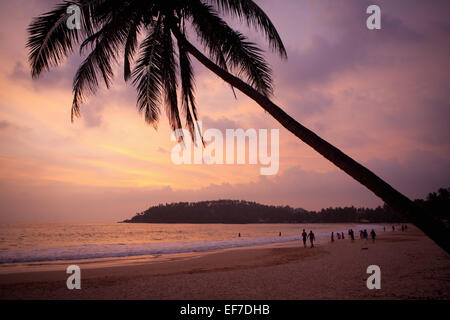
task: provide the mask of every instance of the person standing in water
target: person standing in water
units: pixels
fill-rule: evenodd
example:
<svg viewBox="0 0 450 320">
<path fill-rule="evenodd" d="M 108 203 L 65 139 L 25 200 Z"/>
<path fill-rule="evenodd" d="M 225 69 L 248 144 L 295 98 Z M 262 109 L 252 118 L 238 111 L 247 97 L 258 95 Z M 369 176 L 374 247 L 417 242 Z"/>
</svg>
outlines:
<svg viewBox="0 0 450 320">
<path fill-rule="evenodd" d="M 331 235 L 331 242 L 334 242 L 334 232 L 332 232 Z"/>
<path fill-rule="evenodd" d="M 314 247 L 314 243 L 313 243 L 315 239 L 315 236 L 313 232 L 311 231 L 313 230 L 310 230 L 309 237 L 311 245 L 311 249 L 312 248 Z"/>
<path fill-rule="evenodd" d="M 301 235 L 302 235 L 302 238 L 304 246 L 306 249 L 306 244 L 308 236 L 304 228 L 303 231 Z"/>
</svg>

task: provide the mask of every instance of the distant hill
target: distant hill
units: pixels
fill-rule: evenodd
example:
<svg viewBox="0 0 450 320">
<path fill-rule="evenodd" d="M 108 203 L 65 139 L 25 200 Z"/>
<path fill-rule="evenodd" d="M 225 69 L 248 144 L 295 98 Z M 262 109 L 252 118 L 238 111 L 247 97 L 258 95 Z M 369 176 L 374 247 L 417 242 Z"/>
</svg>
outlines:
<svg viewBox="0 0 450 320">
<path fill-rule="evenodd" d="M 216 200 L 218 201 L 184 202 L 165 204 L 151 207 L 147 210 L 137 214 L 132 218 L 122 222 L 129 223 L 225 223 L 232 224 L 255 223 L 320 223 L 355 222 L 407 222 L 404 217 L 399 215 L 386 205 L 374 209 L 366 208 L 344 207 L 322 209 L 321 211 L 308 211 L 300 208 L 296 209 L 288 206 L 272 206 L 240 200 Z M 440 188 L 437 193 L 430 193 L 425 200 L 415 200 L 416 204 L 422 207 L 429 213 L 444 221 L 448 224 L 450 220 L 450 188 Z"/>
<path fill-rule="evenodd" d="M 343 208 L 332 208 L 324 209 L 319 212 L 297 209 L 287 206 L 272 206 L 264 205 L 254 202 L 235 200 L 219 200 L 215 201 L 205 201 L 192 203 L 184 202 L 154 206 L 143 212 L 135 215 L 132 219 L 123 221 L 127 223 L 223 223 L 234 224 L 257 223 L 314 223 L 353 222 L 400 222 L 405 220 L 392 211 L 387 206 L 374 209 L 349 207 Z"/>
</svg>

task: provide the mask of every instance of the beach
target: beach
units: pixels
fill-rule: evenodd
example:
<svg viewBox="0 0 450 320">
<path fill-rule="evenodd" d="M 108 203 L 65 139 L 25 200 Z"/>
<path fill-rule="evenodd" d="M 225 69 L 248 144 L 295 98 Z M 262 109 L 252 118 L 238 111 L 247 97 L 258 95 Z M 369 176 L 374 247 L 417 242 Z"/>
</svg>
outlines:
<svg viewBox="0 0 450 320">
<path fill-rule="evenodd" d="M 67 274 L 62 266 L 57 270 L 45 270 L 0 274 L 0 299 L 271 299 L 450 299 L 450 257 L 418 229 L 410 227 L 407 232 L 379 232 L 375 242 L 357 239 L 353 242 L 348 239 L 331 242 L 322 238 L 314 248 L 305 248 L 298 242 L 206 252 L 196 255 L 175 255 L 171 258 L 128 261 L 124 260 L 115 264 L 78 262 L 81 269 L 81 290 L 68 290 L 66 286 Z M 381 290 L 368 290 L 366 280 L 370 275 L 366 273 L 368 265 L 378 265 L 381 270 Z"/>
</svg>

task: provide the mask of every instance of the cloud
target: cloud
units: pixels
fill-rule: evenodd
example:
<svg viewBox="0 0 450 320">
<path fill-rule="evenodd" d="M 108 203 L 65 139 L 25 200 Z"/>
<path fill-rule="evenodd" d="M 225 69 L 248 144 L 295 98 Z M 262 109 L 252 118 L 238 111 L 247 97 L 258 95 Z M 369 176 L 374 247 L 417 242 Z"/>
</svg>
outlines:
<svg viewBox="0 0 450 320">
<path fill-rule="evenodd" d="M 358 67 L 367 66 L 377 67 L 390 65 L 396 61 L 385 57 L 392 49 L 407 43 L 417 43 L 423 40 L 423 35 L 404 24 L 400 18 L 392 17 L 387 13 L 383 12 L 382 29 L 377 31 L 368 30 L 365 25 L 366 16 L 365 11 L 365 1 L 347 1 L 335 6 L 326 0 L 316 7 L 316 17 L 322 21 L 326 27 L 320 28 L 305 37 L 306 42 L 300 47 L 287 45 L 288 49 L 289 59 L 287 63 L 276 61 L 276 68 L 281 87 L 288 87 L 303 90 L 311 85 L 318 84 L 322 85 L 345 72 L 356 71 Z M 380 50 L 385 52 L 380 55 Z"/>
<path fill-rule="evenodd" d="M 210 129 L 217 129 L 225 133 L 226 129 L 235 129 L 242 128 L 244 127 L 237 122 L 233 120 L 229 119 L 225 117 L 221 117 L 217 119 L 212 119 L 212 118 L 208 116 L 204 116 L 200 119 L 203 123 L 203 130 Z"/>
<path fill-rule="evenodd" d="M 363 187 L 332 166 L 286 131 L 280 130 L 280 173 L 275 177 L 258 177 L 256 168 L 173 166 L 169 159 L 170 129 L 164 117 L 158 135 L 135 114 L 136 90 L 123 82 L 119 68 L 112 88 L 106 91 L 101 84 L 96 96 L 89 96 L 82 108 L 82 119 L 69 126 L 72 80 L 82 59 L 76 52 L 60 66 L 36 80 L 31 80 L 25 47 L 27 26 L 33 16 L 48 11 L 58 0 L 17 1 L 1 3 L 0 18 L 2 47 L 9 48 L 0 53 L 2 62 L 1 84 L 5 86 L 0 113 L 2 154 L 10 160 L 2 159 L 0 186 L 1 219 L 120 220 L 159 202 L 194 201 L 207 199 L 232 198 L 318 209 L 326 206 L 351 205 L 373 206 L 382 203 Z M 276 84 L 274 101 L 302 123 L 364 163 L 394 186 L 411 197 L 421 196 L 448 183 L 450 150 L 449 121 L 450 79 L 445 66 L 450 64 L 450 25 L 448 21 L 449 1 L 400 0 L 376 1 L 382 8 L 382 31 L 370 31 L 365 27 L 366 7 L 373 2 L 360 0 L 337 1 L 333 0 L 310 1 L 286 0 L 282 2 L 265 0 L 259 2 L 274 22 L 287 46 L 289 59 L 283 62 L 270 53 L 266 54 L 273 67 Z M 236 101 L 227 84 L 193 59 L 197 78 L 196 99 L 204 129 L 211 128 L 276 128 L 281 126 L 253 102 L 239 93 Z M 249 38 L 259 41 L 264 38 L 252 31 Z M 32 129 L 24 135 L 22 129 L 28 126 Z M 154 187 L 138 187 L 150 184 Z"/>
<path fill-rule="evenodd" d="M 49 221 L 72 221 L 95 220 L 100 221 L 122 220 L 146 209 L 150 206 L 168 202 L 212 200 L 221 199 L 244 199 L 267 204 L 288 205 L 313 210 L 334 206 L 366 206 L 375 207 L 383 202 L 364 187 L 340 170 L 334 170 L 326 172 L 316 172 L 293 166 L 273 178 L 261 176 L 254 182 L 234 184 L 224 183 L 211 185 L 198 189 L 186 190 L 168 186 L 162 187 L 146 187 L 138 188 L 77 186 L 64 183 L 50 181 L 36 185 L 30 181 L 22 185 L 17 182 L 0 180 L 0 201 L 3 205 L 0 220 L 29 220 L 34 216 Z M 418 150 L 410 153 L 406 161 L 373 159 L 367 163 L 368 167 L 400 191 L 412 198 L 422 198 L 441 187 L 449 187 L 450 175 L 450 159 L 440 157 L 433 153 Z"/>
</svg>

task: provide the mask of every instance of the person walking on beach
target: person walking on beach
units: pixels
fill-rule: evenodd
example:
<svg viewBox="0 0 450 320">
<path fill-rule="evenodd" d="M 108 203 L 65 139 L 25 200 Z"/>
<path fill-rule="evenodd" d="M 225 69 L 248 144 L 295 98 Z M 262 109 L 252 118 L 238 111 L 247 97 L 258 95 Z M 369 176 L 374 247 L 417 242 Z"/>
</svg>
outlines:
<svg viewBox="0 0 450 320">
<path fill-rule="evenodd" d="M 354 232 L 351 228 L 350 230 L 350 236 L 352 241 L 356 240 L 355 239 L 354 236 Z"/>
<path fill-rule="evenodd" d="M 368 233 L 366 229 L 364 229 L 363 233 L 363 237 L 366 241 L 368 238 Z"/>
<path fill-rule="evenodd" d="M 309 235 L 310 236 L 308 236 L 310 240 L 311 246 L 312 249 L 314 246 L 313 241 L 314 243 L 315 237 L 315 236 L 313 232 L 312 231 L 311 229 Z"/>
<path fill-rule="evenodd" d="M 342 239 L 344 239 L 344 233 L 343 231 L 341 235 Z"/>
<path fill-rule="evenodd" d="M 334 232 L 332 232 L 331 235 L 331 242 L 334 242 Z"/>
<path fill-rule="evenodd" d="M 374 243 L 375 241 L 376 234 L 374 230 L 375 229 L 372 229 L 370 235 L 371 233 L 371 237 L 373 241 Z"/>
<path fill-rule="evenodd" d="M 302 236 L 304 246 L 306 249 L 306 244 L 308 236 L 305 230 L 306 229 L 303 229 Z"/>
</svg>

